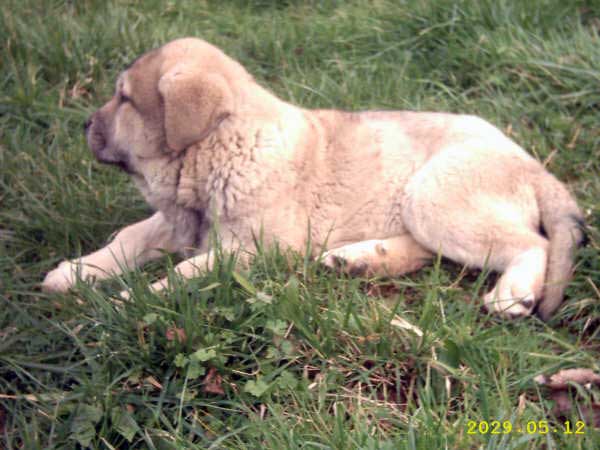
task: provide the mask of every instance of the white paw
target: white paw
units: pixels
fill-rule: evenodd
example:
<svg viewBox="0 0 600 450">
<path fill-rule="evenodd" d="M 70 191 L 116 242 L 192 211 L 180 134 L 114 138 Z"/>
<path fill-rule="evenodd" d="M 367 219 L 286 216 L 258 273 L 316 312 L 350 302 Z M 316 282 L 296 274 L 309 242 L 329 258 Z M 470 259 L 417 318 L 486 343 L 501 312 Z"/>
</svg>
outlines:
<svg viewBox="0 0 600 450">
<path fill-rule="evenodd" d="M 164 278 L 160 280 L 153 283 L 149 286 L 149 290 L 154 293 L 158 294 L 168 289 L 169 289 L 169 284 L 167 279 L 165 278 Z"/>
<path fill-rule="evenodd" d="M 43 291 L 47 292 L 60 293 L 66 292 L 74 286 L 76 279 L 77 266 L 69 261 L 62 261 L 58 267 L 47 274 L 41 286 Z"/>
<path fill-rule="evenodd" d="M 112 304 L 119 308 L 123 307 L 124 304 L 131 299 L 132 295 L 131 291 L 128 289 L 126 289 L 121 291 L 117 294 L 110 297 L 110 302 L 111 300 Z"/>
<path fill-rule="evenodd" d="M 359 276 L 365 274 L 368 268 L 368 264 L 364 260 L 357 258 L 349 252 L 347 247 L 340 247 L 342 248 L 333 249 L 324 253 L 322 256 L 322 263 L 326 266 L 334 270 L 340 270 L 354 276 Z"/>
<path fill-rule="evenodd" d="M 536 303 L 533 294 L 528 295 L 522 298 L 516 298 L 508 296 L 499 295 L 496 288 L 484 296 L 485 307 L 489 312 L 496 313 L 505 318 L 514 319 L 524 317 L 531 315 Z"/>
<path fill-rule="evenodd" d="M 334 250 L 330 250 L 322 254 L 321 260 L 324 265 L 332 269 L 338 269 L 343 263 L 344 259 L 339 253 Z"/>
<path fill-rule="evenodd" d="M 125 289 L 125 290 L 120 291 L 117 298 L 121 300 L 126 300 L 124 301 L 130 300 L 130 299 L 132 295 L 131 291 L 129 289 Z"/>
</svg>

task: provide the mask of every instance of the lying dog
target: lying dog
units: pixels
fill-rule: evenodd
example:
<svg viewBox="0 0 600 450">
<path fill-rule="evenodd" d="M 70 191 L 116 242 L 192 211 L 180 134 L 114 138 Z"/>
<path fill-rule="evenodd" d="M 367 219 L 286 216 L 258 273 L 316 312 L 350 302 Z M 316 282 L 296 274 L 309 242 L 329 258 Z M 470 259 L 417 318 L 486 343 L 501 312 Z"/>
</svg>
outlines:
<svg viewBox="0 0 600 450">
<path fill-rule="evenodd" d="M 176 265 L 176 272 L 183 278 L 193 277 L 213 263 L 207 236 L 212 224 L 219 223 L 219 237 L 225 249 L 253 249 L 253 234 L 261 230 L 267 244 L 276 240 L 301 252 L 309 239 L 325 264 L 354 274 L 399 275 L 419 269 L 438 253 L 468 267 L 486 267 L 503 273 L 494 288 L 483 298 L 487 308 L 508 317 L 529 315 L 534 309 L 546 320 L 559 306 L 573 267 L 572 252 L 582 239 L 582 214 L 566 188 L 521 148 L 488 122 L 474 116 L 396 111 L 350 112 L 302 109 L 281 100 L 255 82 L 245 69 L 218 49 L 202 40 L 187 38 L 174 41 L 140 57 L 119 76 L 113 98 L 90 117 L 85 127 L 89 146 L 99 162 L 117 165 L 131 175 L 146 199 L 157 211 L 152 217 L 123 229 L 105 248 L 78 259 L 62 262 L 42 283 L 46 291 L 64 292 L 74 285 L 77 277 L 103 279 L 171 252 L 195 249 L 194 256 Z M 166 278 L 152 285 L 156 290 L 168 287 Z"/>
</svg>

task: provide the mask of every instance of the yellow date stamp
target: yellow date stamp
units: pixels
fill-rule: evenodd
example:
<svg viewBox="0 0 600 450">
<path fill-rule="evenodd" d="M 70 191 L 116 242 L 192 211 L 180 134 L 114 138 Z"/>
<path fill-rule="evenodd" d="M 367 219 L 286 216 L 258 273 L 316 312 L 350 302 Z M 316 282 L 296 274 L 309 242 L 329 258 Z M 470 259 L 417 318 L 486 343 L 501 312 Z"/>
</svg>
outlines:
<svg viewBox="0 0 600 450">
<path fill-rule="evenodd" d="M 546 420 L 532 421 L 528 421 L 522 424 L 513 424 L 510 420 L 498 421 L 500 420 L 482 421 L 477 421 L 469 420 L 467 423 L 467 434 L 477 434 L 482 435 L 489 434 L 494 435 L 515 433 L 532 435 L 537 434 L 541 435 L 550 434 L 581 435 L 585 434 L 585 422 L 581 421 L 572 422 L 567 420 L 559 424 L 552 424 Z"/>
</svg>

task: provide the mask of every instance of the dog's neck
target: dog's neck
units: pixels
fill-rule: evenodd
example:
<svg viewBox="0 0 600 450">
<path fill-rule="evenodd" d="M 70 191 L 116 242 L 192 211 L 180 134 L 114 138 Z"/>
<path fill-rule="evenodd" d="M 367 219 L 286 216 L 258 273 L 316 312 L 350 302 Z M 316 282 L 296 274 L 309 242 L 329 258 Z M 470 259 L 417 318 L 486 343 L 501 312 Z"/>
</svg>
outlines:
<svg viewBox="0 0 600 450">
<path fill-rule="evenodd" d="M 278 186 L 289 191 L 290 185 L 297 184 L 296 180 L 284 179 L 272 167 L 282 167 L 287 164 L 296 165 L 298 159 L 304 157 L 297 154 L 298 145 L 308 126 L 305 112 L 278 99 L 265 90 L 265 100 L 270 100 L 278 113 L 272 115 L 272 109 L 264 114 L 245 114 L 243 109 L 236 114 L 227 117 L 203 140 L 189 147 L 174 159 L 165 159 L 162 164 L 153 165 L 150 172 L 142 170 L 143 176 L 133 177 L 148 203 L 167 214 L 173 214 L 176 210 L 207 211 L 218 214 L 221 220 L 226 220 L 234 214 L 245 214 L 257 204 L 252 198 L 267 185 L 271 187 Z M 271 192 L 260 192 L 261 199 L 277 195 L 277 188 Z M 273 164 L 271 160 L 279 160 L 278 164 Z"/>
</svg>

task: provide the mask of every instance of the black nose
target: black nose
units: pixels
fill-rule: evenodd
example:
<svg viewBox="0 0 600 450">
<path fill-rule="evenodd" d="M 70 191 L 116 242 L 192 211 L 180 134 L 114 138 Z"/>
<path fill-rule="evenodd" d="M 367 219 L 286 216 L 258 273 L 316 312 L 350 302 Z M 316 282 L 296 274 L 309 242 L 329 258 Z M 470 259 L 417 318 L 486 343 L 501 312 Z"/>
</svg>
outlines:
<svg viewBox="0 0 600 450">
<path fill-rule="evenodd" d="M 84 131 L 88 132 L 87 131 L 91 125 L 92 123 L 92 119 L 91 117 L 87 119 L 84 124 Z"/>
</svg>

